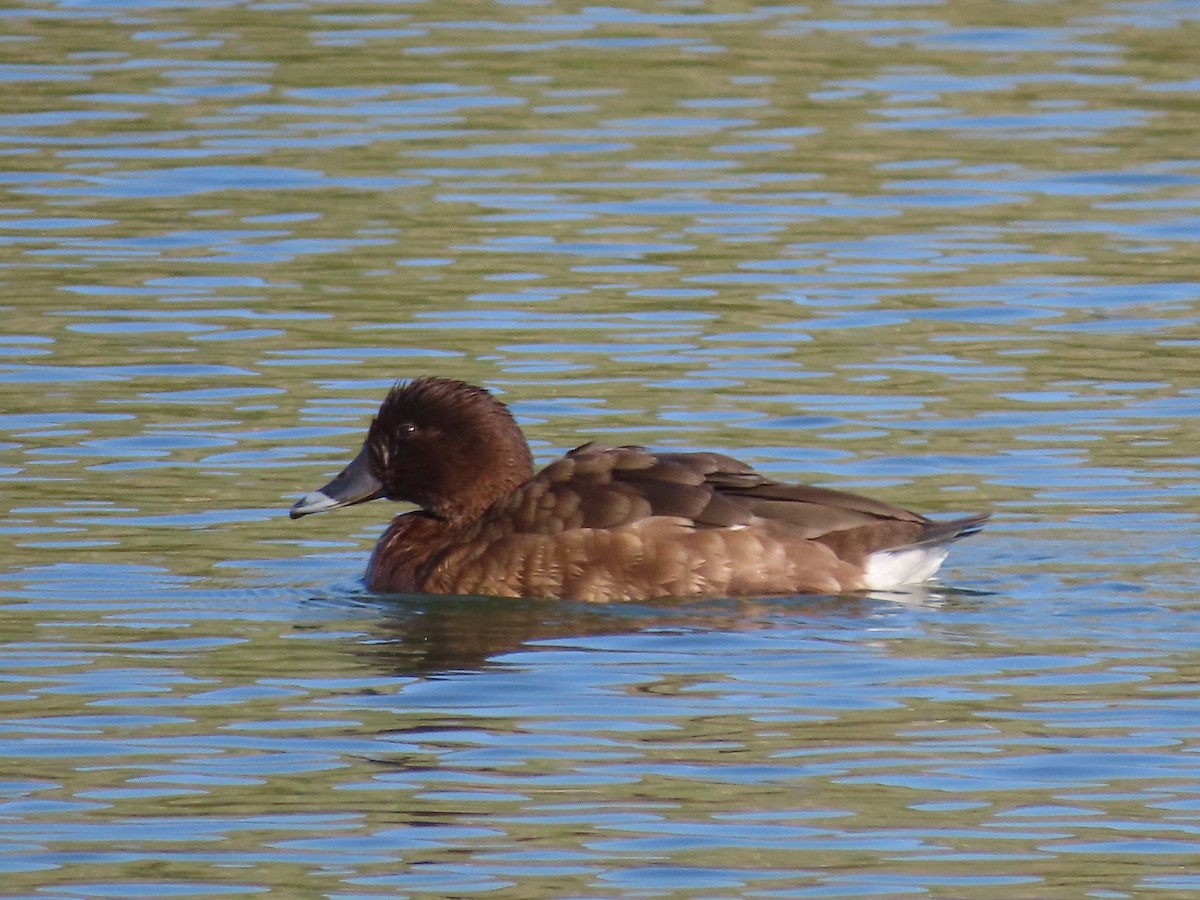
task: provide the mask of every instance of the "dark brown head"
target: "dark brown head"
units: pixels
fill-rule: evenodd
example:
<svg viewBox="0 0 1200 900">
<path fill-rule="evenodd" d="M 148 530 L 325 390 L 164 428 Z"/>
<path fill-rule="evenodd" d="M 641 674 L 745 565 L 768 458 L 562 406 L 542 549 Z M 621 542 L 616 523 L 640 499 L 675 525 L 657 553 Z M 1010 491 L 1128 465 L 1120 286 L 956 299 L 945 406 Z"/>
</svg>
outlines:
<svg viewBox="0 0 1200 900">
<path fill-rule="evenodd" d="M 532 476 L 532 460 L 527 442 L 506 407 L 484 389 L 457 380 L 427 377 L 396 385 L 386 397 L 370 427 L 361 452 L 330 484 L 300 500 L 291 510 L 292 518 L 381 497 L 414 503 L 441 518 L 459 521 L 477 516 L 490 505 Z"/>
</svg>

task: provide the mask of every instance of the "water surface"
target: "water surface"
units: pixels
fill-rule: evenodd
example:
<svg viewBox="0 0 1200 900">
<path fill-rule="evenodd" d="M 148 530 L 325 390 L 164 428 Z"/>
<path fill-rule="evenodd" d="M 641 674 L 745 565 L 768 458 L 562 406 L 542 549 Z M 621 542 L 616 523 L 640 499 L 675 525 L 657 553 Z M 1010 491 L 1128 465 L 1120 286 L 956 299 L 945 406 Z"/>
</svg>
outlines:
<svg viewBox="0 0 1200 900">
<path fill-rule="evenodd" d="M 1194 120 L 1196 9 L 1191 2 L 643 4 L 623 8 L 522 3 L 36 3 L 0 10 L 1 385 L 0 872 L 10 897 L 306 896 L 1185 897 L 1200 889 L 1196 598 L 1197 260 L 1200 214 Z M 512 405 L 542 462 L 590 438 L 733 452 L 774 476 L 863 491 L 934 514 L 993 509 L 989 530 L 955 549 L 938 584 L 901 595 L 591 605 L 371 596 L 358 578 L 390 510 L 378 503 L 291 523 L 285 508 L 345 463 L 389 384 L 422 373 L 486 383 Z"/>
</svg>

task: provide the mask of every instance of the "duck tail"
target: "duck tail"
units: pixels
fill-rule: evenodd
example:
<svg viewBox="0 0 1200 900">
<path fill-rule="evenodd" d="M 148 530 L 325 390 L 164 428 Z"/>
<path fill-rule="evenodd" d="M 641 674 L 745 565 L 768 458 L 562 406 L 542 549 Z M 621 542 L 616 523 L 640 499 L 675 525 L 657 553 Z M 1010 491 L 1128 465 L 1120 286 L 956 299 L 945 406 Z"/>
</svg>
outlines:
<svg viewBox="0 0 1200 900">
<path fill-rule="evenodd" d="M 911 546 L 943 545 L 978 533 L 990 518 L 992 513 L 981 513 L 945 521 L 933 521 Z"/>
<path fill-rule="evenodd" d="M 864 578 L 866 589 L 887 590 L 906 585 L 918 584 L 931 578 L 943 563 L 953 542 L 979 532 L 991 514 L 977 514 L 943 522 L 932 522 L 915 541 L 901 546 L 875 551 L 866 560 Z"/>
</svg>

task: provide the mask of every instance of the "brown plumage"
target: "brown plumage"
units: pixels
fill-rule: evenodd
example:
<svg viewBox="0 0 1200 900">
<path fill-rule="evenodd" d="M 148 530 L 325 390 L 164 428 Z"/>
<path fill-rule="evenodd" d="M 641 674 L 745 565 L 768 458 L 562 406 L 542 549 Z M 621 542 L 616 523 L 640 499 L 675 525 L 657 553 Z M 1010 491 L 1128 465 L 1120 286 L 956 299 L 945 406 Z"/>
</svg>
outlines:
<svg viewBox="0 0 1200 900">
<path fill-rule="evenodd" d="M 835 593 L 922 581 L 937 570 L 951 541 L 978 531 L 988 516 L 978 515 L 941 523 L 879 501 L 839 491 L 773 482 L 736 459 L 716 453 L 659 453 L 633 446 L 582 445 L 534 475 L 529 446 L 507 408 L 484 389 L 451 379 L 421 378 L 396 386 L 385 399 L 355 460 L 329 484 L 299 501 L 290 512 L 295 517 L 381 497 L 415 503 L 420 509 L 396 517 L 377 543 L 367 568 L 367 586 L 384 593 L 478 594 L 611 601 L 676 596 L 733 596 Z"/>
</svg>

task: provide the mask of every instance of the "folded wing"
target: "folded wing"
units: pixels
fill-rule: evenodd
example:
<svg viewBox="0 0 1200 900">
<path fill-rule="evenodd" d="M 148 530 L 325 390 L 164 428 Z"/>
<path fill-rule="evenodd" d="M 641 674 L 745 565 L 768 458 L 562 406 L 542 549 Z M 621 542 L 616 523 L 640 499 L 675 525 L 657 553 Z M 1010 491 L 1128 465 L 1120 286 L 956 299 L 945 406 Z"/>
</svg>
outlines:
<svg viewBox="0 0 1200 900">
<path fill-rule="evenodd" d="M 859 559 L 881 548 L 945 541 L 976 531 L 986 516 L 938 523 L 916 513 L 869 498 L 825 488 L 783 484 L 769 480 L 744 463 L 717 453 L 656 453 L 640 447 L 591 444 L 581 446 L 555 462 L 490 510 L 481 523 L 482 529 L 502 528 L 508 533 L 552 534 L 575 529 L 615 529 L 654 517 L 669 517 L 698 529 L 759 527 L 786 532 L 792 539 L 824 542 L 843 559 Z"/>
</svg>

